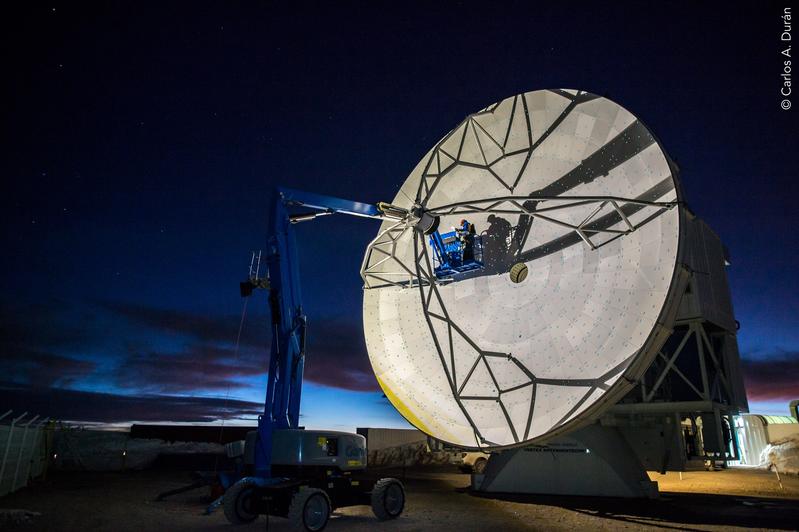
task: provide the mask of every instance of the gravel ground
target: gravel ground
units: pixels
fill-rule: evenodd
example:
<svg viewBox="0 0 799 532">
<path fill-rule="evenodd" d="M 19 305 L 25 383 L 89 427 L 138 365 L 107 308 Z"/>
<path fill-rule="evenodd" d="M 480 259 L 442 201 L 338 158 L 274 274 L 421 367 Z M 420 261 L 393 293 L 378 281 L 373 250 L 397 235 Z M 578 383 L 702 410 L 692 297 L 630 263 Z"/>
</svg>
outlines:
<svg viewBox="0 0 799 532">
<path fill-rule="evenodd" d="M 557 496 L 479 495 L 468 492 L 469 476 L 447 468 L 413 470 L 404 473 L 408 498 L 405 513 L 395 521 L 378 523 L 368 507 L 353 507 L 336 511 L 327 530 L 418 530 L 449 529 L 453 531 L 482 530 L 504 530 L 686 529 L 695 530 L 765 529 L 795 530 L 799 524 L 799 476 L 783 476 L 781 490 L 773 473 L 755 470 L 734 469 L 715 472 L 687 472 L 680 481 L 678 473 L 651 476 L 660 483 L 661 497 L 656 500 L 640 500 Z M 46 531 L 67 530 L 96 531 L 128 531 L 231 530 L 221 511 L 209 517 L 200 514 L 210 500 L 206 488 L 186 493 L 161 502 L 153 501 L 156 494 L 189 483 L 188 474 L 157 471 L 121 473 L 78 473 L 53 475 L 46 481 L 0 499 L 0 508 L 28 510 L 41 513 L 27 524 L 3 525 L 2 529 Z M 266 530 L 267 519 L 261 518 L 253 524 L 235 528 L 241 531 Z M 271 530 L 289 530 L 287 520 L 272 517 L 268 522 Z"/>
</svg>

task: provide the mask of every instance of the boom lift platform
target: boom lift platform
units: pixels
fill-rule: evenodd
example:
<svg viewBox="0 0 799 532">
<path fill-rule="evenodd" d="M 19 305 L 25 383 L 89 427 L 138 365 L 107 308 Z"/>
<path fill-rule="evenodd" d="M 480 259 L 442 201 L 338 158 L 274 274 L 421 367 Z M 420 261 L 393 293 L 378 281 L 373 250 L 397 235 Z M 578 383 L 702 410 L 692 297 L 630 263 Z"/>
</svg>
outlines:
<svg viewBox="0 0 799 532">
<path fill-rule="evenodd" d="M 470 244 L 465 244 L 459 237 L 458 232 L 454 230 L 443 234 L 436 231 L 429 236 L 429 241 L 433 251 L 433 257 L 434 271 L 437 278 L 443 280 L 449 280 L 458 274 L 483 269 L 483 257 L 482 236 L 474 235 Z M 466 253 L 466 245 L 470 245 L 472 249 L 472 254 Z"/>
</svg>

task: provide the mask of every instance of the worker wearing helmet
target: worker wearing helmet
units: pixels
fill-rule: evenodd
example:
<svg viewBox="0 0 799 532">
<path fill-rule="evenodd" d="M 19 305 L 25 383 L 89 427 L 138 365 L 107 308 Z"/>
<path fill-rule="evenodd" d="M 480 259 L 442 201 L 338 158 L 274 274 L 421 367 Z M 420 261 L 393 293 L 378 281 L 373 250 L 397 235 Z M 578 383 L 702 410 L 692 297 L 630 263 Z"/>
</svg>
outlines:
<svg viewBox="0 0 799 532">
<path fill-rule="evenodd" d="M 462 219 L 458 227 L 455 228 L 456 234 L 461 242 L 462 252 L 462 261 L 465 263 L 474 260 L 474 239 L 476 232 L 474 224 L 469 223 L 466 219 Z"/>
</svg>

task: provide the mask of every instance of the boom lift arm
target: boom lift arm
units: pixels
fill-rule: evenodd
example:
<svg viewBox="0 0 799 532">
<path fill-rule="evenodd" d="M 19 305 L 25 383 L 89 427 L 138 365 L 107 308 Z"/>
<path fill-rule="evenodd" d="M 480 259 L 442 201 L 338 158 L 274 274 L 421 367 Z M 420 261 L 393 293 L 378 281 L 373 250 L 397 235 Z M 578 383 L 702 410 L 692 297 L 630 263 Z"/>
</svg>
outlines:
<svg viewBox="0 0 799 532">
<path fill-rule="evenodd" d="M 266 261 L 267 265 L 267 278 L 259 278 L 251 272 L 250 278 L 241 285 L 242 296 L 248 296 L 257 288 L 268 289 L 271 314 L 272 338 L 264 414 L 259 418 L 257 443 L 255 449 L 255 477 L 270 478 L 274 429 L 299 429 L 299 414 L 305 354 L 307 319 L 302 306 L 299 270 L 293 224 L 336 213 L 382 220 L 402 220 L 421 229 L 429 229 L 439 221 L 423 214 L 421 210 L 409 210 L 384 203 L 374 205 L 285 188 L 278 188 L 274 196 L 271 214 Z"/>
</svg>

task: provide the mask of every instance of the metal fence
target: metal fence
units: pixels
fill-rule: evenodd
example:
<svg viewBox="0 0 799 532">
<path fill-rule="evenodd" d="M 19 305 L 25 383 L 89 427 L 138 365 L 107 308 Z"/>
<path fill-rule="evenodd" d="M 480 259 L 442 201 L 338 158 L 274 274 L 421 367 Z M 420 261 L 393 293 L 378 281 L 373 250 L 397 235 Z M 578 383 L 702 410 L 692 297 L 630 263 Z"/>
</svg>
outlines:
<svg viewBox="0 0 799 532">
<path fill-rule="evenodd" d="M 3 462 L 0 466 L 0 496 L 13 492 L 27 485 L 30 479 L 42 476 L 46 470 L 48 450 L 48 443 L 47 430 L 49 418 L 41 419 L 39 415 L 33 416 L 26 412 L 16 416 L 10 410 L 0 415 L 0 458 Z"/>
</svg>

